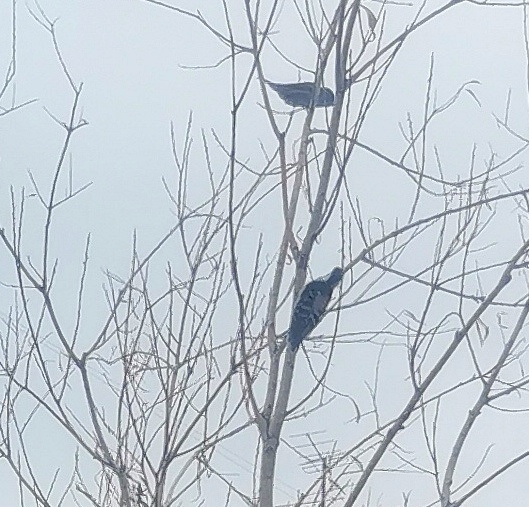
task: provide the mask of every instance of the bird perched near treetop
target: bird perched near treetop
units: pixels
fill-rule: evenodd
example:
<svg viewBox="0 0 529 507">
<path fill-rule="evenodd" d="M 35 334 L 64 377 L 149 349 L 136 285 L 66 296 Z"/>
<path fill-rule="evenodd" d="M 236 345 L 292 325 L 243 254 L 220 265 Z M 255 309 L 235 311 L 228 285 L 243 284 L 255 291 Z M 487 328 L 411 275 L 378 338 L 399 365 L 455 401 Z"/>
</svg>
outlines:
<svg viewBox="0 0 529 507">
<path fill-rule="evenodd" d="M 335 267 L 329 275 L 314 280 L 305 285 L 297 299 L 292 314 L 291 321 L 288 333 L 288 340 L 293 350 L 297 349 L 305 337 L 309 335 L 319 323 L 323 317 L 327 306 L 331 298 L 333 290 L 340 282 L 343 276 L 343 270 L 339 267 Z"/>
<path fill-rule="evenodd" d="M 313 101 L 314 107 L 327 107 L 334 105 L 334 94 L 332 90 L 326 87 L 320 87 L 316 95 L 315 92 L 315 84 L 312 82 L 290 83 L 276 83 L 265 81 L 279 96 L 286 103 L 294 107 L 298 107 L 309 108 Z"/>
</svg>

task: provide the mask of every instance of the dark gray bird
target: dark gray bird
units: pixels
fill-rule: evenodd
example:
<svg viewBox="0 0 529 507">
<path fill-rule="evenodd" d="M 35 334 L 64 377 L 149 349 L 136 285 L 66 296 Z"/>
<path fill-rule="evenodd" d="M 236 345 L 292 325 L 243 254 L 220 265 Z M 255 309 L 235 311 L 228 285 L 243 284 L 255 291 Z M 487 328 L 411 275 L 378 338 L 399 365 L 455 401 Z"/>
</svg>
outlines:
<svg viewBox="0 0 529 507">
<path fill-rule="evenodd" d="M 333 290 L 340 282 L 343 276 L 343 270 L 339 267 L 335 267 L 329 275 L 314 280 L 305 285 L 297 300 L 292 313 L 291 321 L 288 333 L 288 340 L 293 350 L 297 349 L 305 337 L 309 335 L 320 322 L 324 314 L 332 295 Z"/>
<path fill-rule="evenodd" d="M 279 96 L 285 103 L 294 107 L 310 108 L 312 101 L 315 107 L 327 107 L 334 105 L 334 92 L 330 89 L 325 87 L 321 87 L 315 96 L 315 84 L 312 82 L 290 83 L 276 83 L 265 81 Z"/>
</svg>

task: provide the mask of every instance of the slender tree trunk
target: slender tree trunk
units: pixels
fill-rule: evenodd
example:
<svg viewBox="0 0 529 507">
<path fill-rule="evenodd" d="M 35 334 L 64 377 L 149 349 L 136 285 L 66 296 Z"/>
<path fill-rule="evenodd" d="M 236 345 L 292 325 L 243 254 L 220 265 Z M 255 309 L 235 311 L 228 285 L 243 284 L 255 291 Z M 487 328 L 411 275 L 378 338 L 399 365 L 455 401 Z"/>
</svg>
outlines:
<svg viewBox="0 0 529 507">
<path fill-rule="evenodd" d="M 273 502 L 274 482 L 277 453 L 279 442 L 277 438 L 271 436 L 262 441 L 262 456 L 260 476 L 259 500 L 258 507 L 273 507 Z"/>
<path fill-rule="evenodd" d="M 273 507 L 273 484 L 276 471 L 275 469 L 280 438 L 282 428 L 287 412 L 287 407 L 291 389 L 295 362 L 296 353 L 287 345 L 285 352 L 285 357 L 278 397 L 276 402 L 275 409 L 269 423 L 267 435 L 263 437 L 263 442 L 262 447 L 263 453 L 261 463 L 260 479 L 259 502 L 259 507 Z"/>
</svg>

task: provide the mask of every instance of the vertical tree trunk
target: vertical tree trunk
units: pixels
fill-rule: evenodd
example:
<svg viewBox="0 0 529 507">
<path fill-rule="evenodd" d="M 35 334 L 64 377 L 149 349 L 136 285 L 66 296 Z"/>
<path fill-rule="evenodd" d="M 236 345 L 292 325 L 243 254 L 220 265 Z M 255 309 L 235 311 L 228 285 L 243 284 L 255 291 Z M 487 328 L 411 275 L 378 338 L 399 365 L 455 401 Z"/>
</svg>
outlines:
<svg viewBox="0 0 529 507">
<path fill-rule="evenodd" d="M 275 470 L 278 446 L 279 446 L 279 440 L 271 436 L 262 441 L 262 456 L 260 476 L 259 498 L 258 507 L 273 507 L 273 500 L 274 484 Z"/>
<path fill-rule="evenodd" d="M 291 389 L 293 376 L 296 353 L 288 344 L 285 350 L 285 356 L 278 397 L 276 401 L 275 408 L 269 423 L 267 436 L 263 436 L 261 468 L 260 474 L 259 507 L 273 507 L 273 485 L 276 472 L 275 467 L 276 466 L 277 454 L 282 427 L 287 413 L 287 407 Z"/>
</svg>

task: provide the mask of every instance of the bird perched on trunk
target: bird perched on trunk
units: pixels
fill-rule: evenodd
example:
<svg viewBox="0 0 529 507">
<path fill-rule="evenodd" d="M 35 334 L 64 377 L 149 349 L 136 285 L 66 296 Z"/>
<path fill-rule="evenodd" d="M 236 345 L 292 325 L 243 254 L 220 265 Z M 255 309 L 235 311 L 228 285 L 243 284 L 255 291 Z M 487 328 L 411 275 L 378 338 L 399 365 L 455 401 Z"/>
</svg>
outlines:
<svg viewBox="0 0 529 507">
<path fill-rule="evenodd" d="M 334 105 L 334 94 L 331 89 L 324 87 L 320 87 L 316 93 L 314 82 L 288 83 L 276 83 L 265 81 L 279 96 L 286 103 L 294 107 L 298 107 L 309 108 L 312 104 L 316 107 L 327 107 Z"/>
<path fill-rule="evenodd" d="M 305 337 L 309 335 L 319 323 L 323 317 L 328 304 L 331 298 L 333 290 L 340 282 L 343 276 L 343 270 L 339 267 L 335 267 L 329 275 L 314 280 L 305 285 L 296 302 L 292 314 L 291 321 L 288 333 L 288 340 L 293 350 L 297 349 Z"/>
</svg>

